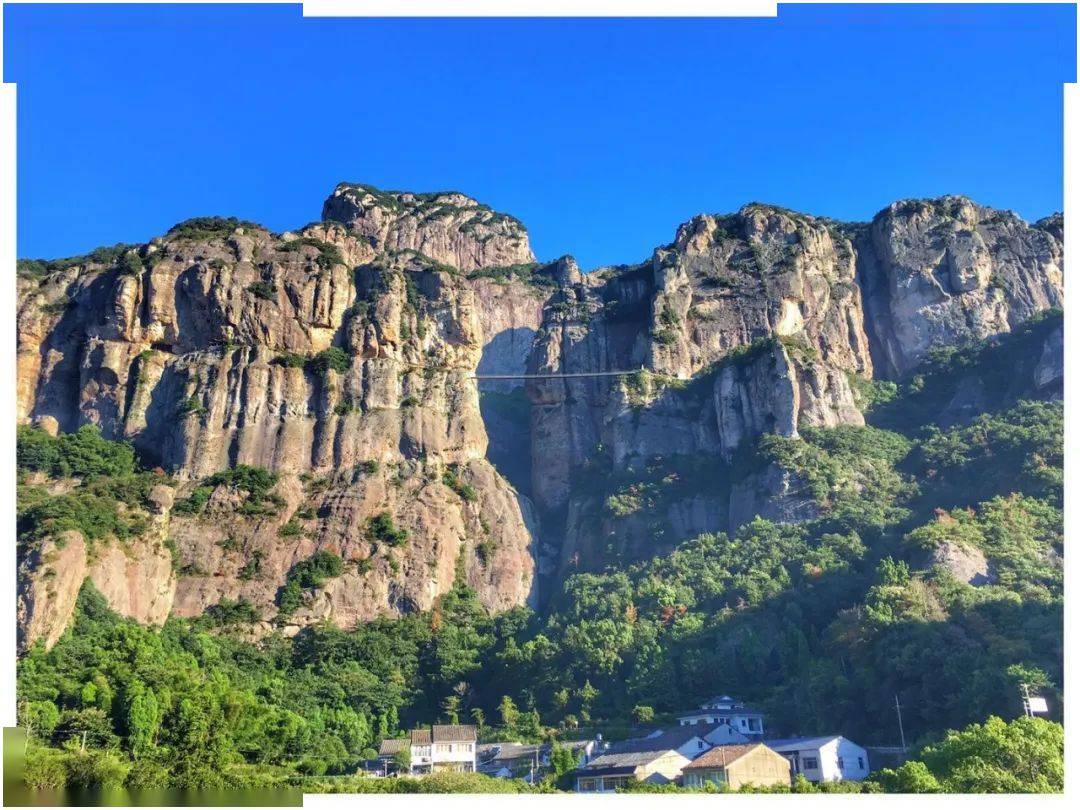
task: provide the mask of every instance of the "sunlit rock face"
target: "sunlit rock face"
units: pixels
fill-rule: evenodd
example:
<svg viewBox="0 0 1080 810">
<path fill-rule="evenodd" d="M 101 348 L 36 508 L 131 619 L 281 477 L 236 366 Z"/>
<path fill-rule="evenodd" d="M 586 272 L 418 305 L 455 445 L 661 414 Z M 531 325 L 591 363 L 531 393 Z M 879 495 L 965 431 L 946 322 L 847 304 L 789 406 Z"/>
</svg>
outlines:
<svg viewBox="0 0 1080 810">
<path fill-rule="evenodd" d="M 863 424 L 855 390 L 862 380 L 903 376 L 932 350 L 1008 332 L 1041 311 L 1062 306 L 1062 222 L 1059 214 L 1033 224 L 958 197 L 895 203 L 866 223 L 845 223 L 753 203 L 730 215 L 696 215 L 642 263 L 583 272 L 570 256 L 537 264 L 521 222 L 456 192 L 417 194 L 342 183 L 325 202 L 320 222 L 280 235 L 244 222 L 191 221 L 144 246 L 57 263 L 18 279 L 17 417 L 55 433 L 94 423 L 107 438 L 130 440 L 146 462 L 171 476 L 157 488 L 147 535 L 128 548 L 75 535 L 20 552 L 20 642 L 55 641 L 67 623 L 80 584 L 89 577 L 117 611 L 146 622 L 196 615 L 226 600 L 247 600 L 257 611 L 256 633 L 289 632 L 325 619 L 344 627 L 376 617 L 429 609 L 461 578 L 492 611 L 534 603 L 569 570 L 659 553 L 700 532 L 726 530 L 759 515 L 785 521 L 811 520 L 817 512 L 799 481 L 775 467 L 732 481 L 739 453 L 767 433 L 796 438 L 804 428 Z M 222 485 L 196 515 L 176 508 L 209 476 L 242 463 L 277 473 L 273 514 L 244 514 L 242 496 Z M 292 568 L 322 550 L 344 559 L 344 573 L 309 591 L 286 623 L 274 624 L 280 590 Z M 1061 389 L 1063 334 L 1049 335 L 1035 367 L 1033 389 L 1052 393 Z M 675 493 L 661 503 L 631 495 L 611 500 L 613 483 L 651 477 Z M 371 521 L 383 515 L 408 538 L 390 547 L 372 539 Z M 949 403 L 958 415 L 972 403 Z"/>
<path fill-rule="evenodd" d="M 895 377 L 913 368 L 933 347 L 957 345 L 1009 331 L 1041 310 L 1063 306 L 1063 276 L 1064 258 L 1060 215 L 1030 225 L 1012 213 L 980 206 L 963 197 L 946 197 L 938 199 L 900 201 L 881 211 L 861 233 L 858 242 L 860 276 L 867 313 L 867 329 L 881 374 Z"/>
</svg>

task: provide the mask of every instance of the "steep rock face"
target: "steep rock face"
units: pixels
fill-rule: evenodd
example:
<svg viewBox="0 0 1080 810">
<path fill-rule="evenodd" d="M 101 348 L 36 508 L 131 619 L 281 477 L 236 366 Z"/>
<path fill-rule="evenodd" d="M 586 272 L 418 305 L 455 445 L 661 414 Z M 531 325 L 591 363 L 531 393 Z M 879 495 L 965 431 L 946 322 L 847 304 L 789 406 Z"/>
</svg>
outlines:
<svg viewBox="0 0 1080 810">
<path fill-rule="evenodd" d="M 851 386 L 857 378 L 899 376 L 932 349 L 1010 331 L 1041 310 L 1061 305 L 1062 218 L 1054 216 L 1033 225 L 958 198 L 895 204 L 864 225 L 844 224 L 754 203 L 729 216 L 695 216 L 645 263 L 582 273 L 570 257 L 537 266 L 521 223 L 457 193 L 413 194 L 342 183 L 325 203 L 322 221 L 279 236 L 246 222 L 191 221 L 128 253 L 60 262 L 43 275 L 18 280 L 18 419 L 65 432 L 93 422 L 110 438 L 124 438 L 175 476 L 183 503 L 210 474 L 243 463 L 277 472 L 275 510 L 244 512 L 244 493 L 219 485 L 203 509 L 176 509 L 162 492 L 153 529 L 141 546 L 87 546 L 78 535 L 35 549 L 20 562 L 20 633 L 55 641 L 84 578 L 90 577 L 114 607 L 145 622 L 195 615 L 227 600 L 250 602 L 266 631 L 276 624 L 289 632 L 324 618 L 344 626 L 369 618 L 431 607 L 458 577 L 468 581 L 491 610 L 536 600 L 538 574 L 658 553 L 700 532 L 733 528 L 757 515 L 783 521 L 811 520 L 819 509 L 795 475 L 774 466 L 735 481 L 739 452 L 767 432 L 795 437 L 802 426 L 862 425 Z M 294 568 L 321 550 L 342 557 L 343 573 L 305 591 L 289 616 L 277 616 L 281 592 Z M 1033 377 L 1023 389 L 1049 396 L 1061 390 L 1063 335 L 1060 330 L 1043 340 Z M 978 379 L 958 387 L 942 418 L 960 421 L 981 402 Z M 382 516 L 405 534 L 379 538 L 370 521 Z"/>
<path fill-rule="evenodd" d="M 1063 327 L 1058 327 L 1044 341 L 1041 353 L 1033 375 L 1033 381 L 1036 391 L 1043 394 L 1063 393 L 1064 361 L 1064 340 Z"/>
<path fill-rule="evenodd" d="M 730 503 L 726 489 L 671 490 L 661 506 L 668 518 L 646 517 L 645 511 L 616 519 L 602 515 L 596 531 L 597 502 L 576 481 L 646 468 L 658 457 L 704 458 L 719 475 L 741 445 L 768 431 L 797 436 L 798 425 L 862 424 L 847 375 L 869 376 L 872 370 L 851 243 L 830 222 L 753 204 L 728 217 L 699 216 L 679 228 L 673 244 L 656 250 L 650 263 L 601 271 L 583 277 L 570 260 L 562 263 L 563 284 L 547 306 L 530 365 L 532 373 L 586 374 L 640 369 L 623 377 L 571 377 L 529 381 L 528 391 L 533 404 L 533 498 L 548 517 L 546 527 L 566 525 L 564 544 L 557 554 L 564 565 L 592 558 L 605 543 L 631 555 L 657 552 L 680 537 L 727 528 Z"/>
<path fill-rule="evenodd" d="M 480 327 L 483 333 L 483 349 L 476 371 L 479 376 L 519 375 L 527 372 L 529 358 L 536 335 L 542 325 L 544 304 L 553 290 L 552 286 L 530 283 L 515 279 L 497 281 L 485 276 L 470 280 L 470 286 L 477 303 Z M 523 386 L 523 379 L 489 379 L 480 381 L 480 390 L 506 393 Z"/>
<path fill-rule="evenodd" d="M 768 335 L 797 336 L 815 351 L 823 363 L 869 376 L 873 368 L 862 326 L 861 293 L 856 283 L 855 256 L 851 243 L 828 221 L 754 203 L 727 217 L 701 215 L 679 227 L 674 243 L 655 252 L 652 263 L 657 294 L 651 303 L 651 368 L 681 377 L 689 376 L 736 348 Z"/>
<path fill-rule="evenodd" d="M 929 569 L 938 565 L 959 581 L 978 586 L 993 584 L 996 580 L 993 564 L 988 561 L 982 550 L 972 545 L 953 541 L 943 541 L 927 553 L 925 564 Z"/>
<path fill-rule="evenodd" d="M 354 234 L 387 251 L 416 251 L 442 263 L 467 271 L 485 267 L 521 264 L 534 261 L 524 226 L 515 218 L 495 211 L 462 194 L 455 192 L 424 194 L 382 191 L 366 185 L 342 183 L 323 206 L 323 220 L 343 223 Z"/>
<path fill-rule="evenodd" d="M 799 425 L 815 427 L 834 427 L 842 424 L 861 425 L 865 422 L 856 404 L 847 376 L 834 367 L 807 359 L 796 359 L 791 349 L 778 341 L 749 362 L 724 364 L 717 375 L 714 387 L 714 398 L 721 453 L 729 460 L 744 443 L 766 432 L 796 438 Z"/>
<path fill-rule="evenodd" d="M 1063 248 L 1060 217 L 1048 218 L 1032 227 L 1012 213 L 986 208 L 960 196 L 937 199 L 899 201 L 878 214 L 858 239 L 860 273 L 867 310 L 867 325 L 877 356 L 875 360 L 882 374 L 894 378 L 913 368 L 932 347 L 956 345 L 1009 331 L 1039 311 L 1063 305 Z"/>
<path fill-rule="evenodd" d="M 194 517 L 174 517 L 172 529 L 181 571 L 172 612 L 182 616 L 198 616 L 209 606 L 228 600 L 250 602 L 265 622 L 277 617 L 277 595 L 292 568 L 322 550 L 342 558 L 345 571 L 321 587 L 305 590 L 301 607 L 284 621 L 287 633 L 324 618 L 344 627 L 379 616 L 430 609 L 462 574 L 488 609 L 499 611 L 528 602 L 535 591 L 530 533 L 533 520 L 528 502 L 518 497 L 483 459 L 454 467 L 456 479 L 476 493 L 466 498 L 444 483 L 447 466 L 433 462 L 407 461 L 346 471 L 329 480 L 286 478 L 276 490 L 286 503 L 274 515 L 249 517 L 237 511 L 237 495 L 223 488 L 214 494 L 204 512 Z M 389 540 L 372 527 L 372 518 L 386 514 L 394 528 L 406 533 L 401 541 Z"/>
<path fill-rule="evenodd" d="M 147 624 L 162 624 L 169 615 L 177 582 L 166 541 L 169 525 L 167 512 L 158 512 L 143 537 L 123 542 L 108 539 L 87 543 L 78 531 L 69 530 L 54 538 L 46 539 L 22 557 L 19 568 L 17 603 L 18 647 L 20 651 L 27 649 L 40 639 L 47 647 L 55 643 L 65 630 L 84 580 L 89 579 L 117 613 Z M 64 481 L 56 487 L 65 489 Z"/>
<path fill-rule="evenodd" d="M 409 207 L 380 238 L 332 221 L 278 236 L 246 223 L 192 221 L 110 263 L 88 260 L 38 278 L 19 279 L 19 418 L 65 431 L 96 423 L 107 438 L 130 439 L 144 458 L 193 483 L 237 463 L 266 467 L 281 476 L 280 491 L 296 490 L 300 475 L 330 481 L 300 539 L 284 543 L 277 533 L 294 508 L 260 522 L 237 516 L 246 544 L 242 557 L 225 555 L 216 544 L 230 521 L 224 508 L 213 521 L 162 512 L 180 556 L 178 582 L 166 551 L 133 555 L 102 547 L 91 565 L 54 599 L 30 583 L 42 563 L 26 558 L 27 601 L 50 606 L 26 612 L 26 627 L 44 622 L 47 637 L 65 621 L 83 578 L 89 575 L 115 609 L 144 621 L 158 621 L 170 612 L 193 616 L 224 599 L 247 598 L 265 619 L 274 617 L 276 596 L 291 567 L 319 549 L 334 550 L 367 569 L 328 584 L 316 607 L 295 613 L 299 625 L 327 617 L 344 626 L 378 615 L 431 607 L 459 575 L 475 586 L 483 602 L 496 611 L 526 602 L 533 592 L 532 509 L 484 459 L 488 444 L 473 373 L 497 334 L 486 337 L 472 284 L 456 267 L 378 242 L 389 233 L 434 234 L 443 214 L 432 211 L 423 223 Z M 532 258 L 527 252 L 507 253 L 523 234 L 518 223 L 475 204 L 478 221 L 454 234 L 450 259 L 465 266 L 494 257 Z M 492 314 L 489 329 L 526 329 L 538 319 L 527 300 L 476 284 Z M 363 550 L 367 520 L 384 511 L 406 528 L 410 542 L 380 563 Z M 453 466 L 471 494 L 469 501 L 447 488 L 438 476 Z M 261 578 L 239 576 L 256 557 L 267 573 Z M 356 470 L 375 466 L 394 474 L 356 477 Z M 502 353 L 512 361 L 524 352 L 519 346 Z"/>
<path fill-rule="evenodd" d="M 40 640 L 50 648 L 63 634 L 75 605 L 78 593 L 86 575 L 86 549 L 81 533 L 68 531 L 56 538 L 47 539 L 22 560 L 19 565 L 16 615 L 18 636 L 17 645 L 19 652 L 25 651 Z"/>
<path fill-rule="evenodd" d="M 475 300 L 465 281 L 413 257 L 387 258 L 351 271 L 340 263 L 318 266 L 316 249 L 261 232 L 201 241 L 168 240 L 149 255 L 151 267 L 139 277 L 91 267 L 69 279 L 50 279 L 22 300 L 19 316 L 23 365 L 41 357 L 35 385 L 21 389 L 21 412 L 34 418 L 53 417 L 65 432 L 85 423 L 97 423 L 108 438 L 130 438 L 141 451 L 181 477 L 202 477 L 239 462 L 290 472 L 323 472 L 371 459 L 434 455 L 452 463 L 483 456 L 487 441 L 478 410 L 475 384 L 469 377 L 481 357 L 482 337 Z M 334 344 L 347 363 L 337 369 L 305 362 Z"/>
</svg>

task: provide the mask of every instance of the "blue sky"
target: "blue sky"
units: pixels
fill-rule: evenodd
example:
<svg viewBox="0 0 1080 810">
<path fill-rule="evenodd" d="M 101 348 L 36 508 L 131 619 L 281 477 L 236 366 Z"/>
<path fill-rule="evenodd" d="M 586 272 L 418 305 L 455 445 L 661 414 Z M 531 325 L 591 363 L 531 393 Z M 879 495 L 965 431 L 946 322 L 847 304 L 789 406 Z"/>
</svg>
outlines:
<svg viewBox="0 0 1080 810">
<path fill-rule="evenodd" d="M 340 179 L 415 190 L 458 189 L 524 220 L 541 259 L 572 252 L 585 267 L 640 260 L 694 213 L 731 211 L 754 199 L 844 219 L 867 219 L 894 198 L 961 193 L 1034 219 L 1062 207 L 1062 83 L 1075 80 L 1075 10 L 1069 6 L 782 6 L 777 20 L 424 20 L 303 19 L 300 6 L 6 6 L 4 80 L 18 82 L 18 255 L 52 257 L 81 253 L 100 244 L 146 240 L 186 217 L 207 214 L 237 215 L 282 231 L 318 218 L 322 201 Z"/>
</svg>

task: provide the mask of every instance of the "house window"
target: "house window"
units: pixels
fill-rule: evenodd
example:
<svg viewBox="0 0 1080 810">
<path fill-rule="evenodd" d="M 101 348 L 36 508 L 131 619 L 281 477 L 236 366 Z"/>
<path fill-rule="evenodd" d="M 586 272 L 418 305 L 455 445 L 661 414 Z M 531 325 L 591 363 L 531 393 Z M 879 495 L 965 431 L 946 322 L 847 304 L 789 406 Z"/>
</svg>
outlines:
<svg viewBox="0 0 1080 810">
<path fill-rule="evenodd" d="M 741 726 L 746 727 L 747 723 L 746 719 L 745 718 L 741 718 Z"/>
<path fill-rule="evenodd" d="M 448 744 L 436 744 L 434 747 L 435 752 L 440 753 L 448 753 L 452 751 L 452 745 Z"/>
<path fill-rule="evenodd" d="M 757 718 L 750 718 L 748 724 L 748 728 L 753 731 L 757 731 L 760 730 L 760 720 Z"/>
<path fill-rule="evenodd" d="M 842 757 L 838 757 L 837 759 L 837 763 L 838 767 L 842 772 L 844 768 L 844 762 Z"/>
<path fill-rule="evenodd" d="M 818 759 L 815 757 L 803 757 L 803 769 L 818 769 Z"/>
<path fill-rule="evenodd" d="M 579 790 L 584 791 L 596 791 L 596 779 L 579 779 Z"/>
<path fill-rule="evenodd" d="M 858 767 L 860 771 L 865 770 L 865 766 L 863 757 L 858 757 Z"/>
</svg>

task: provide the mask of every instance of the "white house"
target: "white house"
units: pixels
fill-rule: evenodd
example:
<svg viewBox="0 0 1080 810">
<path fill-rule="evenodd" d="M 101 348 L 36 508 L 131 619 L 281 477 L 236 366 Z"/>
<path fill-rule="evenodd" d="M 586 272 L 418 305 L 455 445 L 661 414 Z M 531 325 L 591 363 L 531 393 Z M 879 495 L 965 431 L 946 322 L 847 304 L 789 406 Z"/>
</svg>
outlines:
<svg viewBox="0 0 1080 810">
<path fill-rule="evenodd" d="M 476 770 L 476 727 L 471 725 L 434 725 L 429 728 L 419 728 L 411 730 L 406 738 L 382 740 L 379 751 L 379 758 L 388 764 L 399 751 L 408 749 L 410 758 L 410 774 L 416 774 L 455 771 L 471 772 Z"/>
<path fill-rule="evenodd" d="M 432 747 L 432 772 L 459 771 L 474 772 L 477 734 L 475 725 L 433 725 L 431 729 Z"/>
<path fill-rule="evenodd" d="M 749 739 L 760 739 L 764 733 L 764 716 L 762 712 L 749 708 L 728 695 L 712 698 L 695 709 L 681 712 L 677 716 L 680 725 L 689 726 L 700 724 L 716 724 L 729 726 Z M 741 740 L 730 739 L 723 742 L 741 742 Z"/>
<path fill-rule="evenodd" d="M 781 739 L 764 742 L 768 747 L 787 758 L 791 764 L 793 777 L 800 774 L 812 782 L 849 780 L 860 781 L 866 778 L 871 770 L 867 750 L 838 734 L 829 736 Z"/>
</svg>

